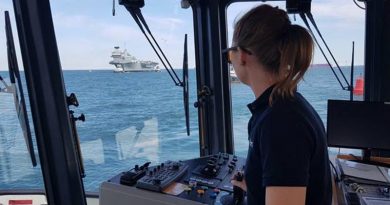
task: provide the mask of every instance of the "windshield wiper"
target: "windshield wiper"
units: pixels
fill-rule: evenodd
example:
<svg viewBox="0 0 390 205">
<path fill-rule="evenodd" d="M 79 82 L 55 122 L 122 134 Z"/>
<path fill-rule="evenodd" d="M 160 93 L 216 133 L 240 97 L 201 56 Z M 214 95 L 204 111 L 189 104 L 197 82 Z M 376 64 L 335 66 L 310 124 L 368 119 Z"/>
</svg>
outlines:
<svg viewBox="0 0 390 205">
<path fill-rule="evenodd" d="M 169 61 L 151 32 L 147 23 L 143 16 L 140 8 L 141 8 L 145 5 L 144 0 L 119 0 L 119 4 L 124 6 L 129 12 L 137 24 L 147 40 L 160 60 L 166 70 L 177 87 L 178 86 L 183 87 L 183 96 L 185 115 L 186 121 L 187 135 L 190 135 L 189 121 L 189 117 L 188 82 L 188 62 L 187 39 L 187 33 L 185 36 L 184 50 L 183 65 L 183 80 L 180 79 L 173 68 Z M 115 0 L 113 0 L 113 15 L 115 15 Z"/>
<path fill-rule="evenodd" d="M 24 95 L 22 84 L 19 71 L 13 38 L 11 25 L 10 21 L 9 12 L 5 10 L 5 25 L 7 44 L 7 49 L 9 72 L 11 86 L 7 86 L 12 88 L 14 97 L 14 101 L 17 114 L 23 133 L 27 148 L 34 168 L 37 164 L 34 151 L 33 143 L 31 135 L 31 130 L 30 130 Z M 16 80 L 17 80 L 17 90 L 16 87 Z M 18 94 L 19 91 L 20 97 Z"/>
</svg>

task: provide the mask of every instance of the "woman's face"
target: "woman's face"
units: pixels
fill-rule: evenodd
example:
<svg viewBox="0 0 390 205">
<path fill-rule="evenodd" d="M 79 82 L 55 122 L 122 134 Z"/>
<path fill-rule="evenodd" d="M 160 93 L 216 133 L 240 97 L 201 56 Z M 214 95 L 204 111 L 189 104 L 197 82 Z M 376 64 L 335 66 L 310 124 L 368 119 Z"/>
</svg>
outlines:
<svg viewBox="0 0 390 205">
<path fill-rule="evenodd" d="M 248 72 L 246 68 L 244 63 L 242 61 L 241 56 L 243 51 L 239 48 L 238 49 L 232 50 L 230 50 L 228 55 L 229 55 L 231 63 L 239 80 L 243 83 L 246 84 L 248 84 Z M 232 47 L 236 46 L 235 45 L 234 41 L 232 44 Z"/>
</svg>

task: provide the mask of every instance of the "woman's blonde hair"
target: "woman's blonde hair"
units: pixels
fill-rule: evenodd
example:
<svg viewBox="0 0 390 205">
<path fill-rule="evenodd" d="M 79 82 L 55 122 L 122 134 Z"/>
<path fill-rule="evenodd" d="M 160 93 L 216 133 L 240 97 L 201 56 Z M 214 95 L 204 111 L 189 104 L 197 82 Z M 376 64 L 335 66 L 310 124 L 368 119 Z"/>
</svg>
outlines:
<svg viewBox="0 0 390 205">
<path fill-rule="evenodd" d="M 267 71 L 278 77 L 270 98 L 270 104 L 272 104 L 272 100 L 278 97 L 293 97 L 295 90 L 296 92 L 298 82 L 302 79 L 310 64 L 312 59 L 314 47 L 313 41 L 311 36 L 306 29 L 301 26 L 292 24 L 286 12 L 278 8 L 267 5 L 261 5 L 252 9 L 240 18 L 235 24 L 234 29 L 233 40 L 237 46 L 249 49 L 256 57 L 259 63 L 265 66 Z"/>
</svg>

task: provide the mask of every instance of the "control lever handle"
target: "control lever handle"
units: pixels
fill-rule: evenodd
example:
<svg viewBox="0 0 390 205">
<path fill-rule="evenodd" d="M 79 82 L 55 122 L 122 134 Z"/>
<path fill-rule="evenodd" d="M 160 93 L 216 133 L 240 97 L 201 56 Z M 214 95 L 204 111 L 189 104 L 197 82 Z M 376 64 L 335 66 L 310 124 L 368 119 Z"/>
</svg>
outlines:
<svg viewBox="0 0 390 205">
<path fill-rule="evenodd" d="M 241 188 L 237 186 L 233 186 L 233 201 L 235 205 L 240 204 L 241 204 L 244 198 L 244 192 Z M 242 181 L 244 177 L 242 172 L 238 171 L 234 176 L 233 179 L 237 181 Z"/>
</svg>

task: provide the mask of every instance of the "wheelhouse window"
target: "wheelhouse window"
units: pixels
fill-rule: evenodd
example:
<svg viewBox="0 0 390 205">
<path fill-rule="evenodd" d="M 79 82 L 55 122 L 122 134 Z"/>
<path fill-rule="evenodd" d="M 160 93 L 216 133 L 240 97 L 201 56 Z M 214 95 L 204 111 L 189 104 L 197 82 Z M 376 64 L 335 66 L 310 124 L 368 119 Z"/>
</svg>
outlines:
<svg viewBox="0 0 390 205">
<path fill-rule="evenodd" d="M 345 2 L 341 5 L 335 4 L 328 2 L 312 2 L 312 13 L 316 21 L 321 33 L 333 54 L 341 69 L 349 82 L 350 76 L 352 41 L 355 41 L 355 63 L 354 80 L 353 85 L 359 84 L 364 74 L 363 62 L 364 58 L 364 11 L 357 8 L 352 4 Z M 306 98 L 319 114 L 326 128 L 327 118 L 327 99 L 343 99 L 348 100 L 350 96 L 348 91 L 343 90 L 316 44 L 312 64 L 301 82 L 298 86 L 298 90 Z M 231 66 L 231 81 L 233 124 L 235 150 L 238 155 L 245 157 L 248 149 L 248 139 L 247 124 L 251 116 L 251 114 L 246 105 L 254 101 L 255 97 L 249 87 L 240 82 Z M 229 46 L 232 46 L 232 41 L 234 22 L 238 20 L 245 12 L 263 2 L 238 2 L 230 5 L 227 9 L 227 19 Z M 289 17 L 293 24 L 298 24 L 307 28 L 299 15 L 294 15 L 290 14 Z M 268 1 L 267 4 L 285 9 L 286 6 L 284 1 Z M 341 81 L 343 81 L 343 77 L 339 72 L 329 53 L 326 53 L 331 64 Z M 340 152 L 346 151 L 350 152 L 352 150 L 330 148 L 330 154 L 334 155 Z M 337 15 L 345 12 L 346 10 L 353 11 L 350 16 Z M 363 100 L 362 95 L 354 95 L 354 100 Z M 316 37 L 320 43 L 322 48 L 326 48 L 317 34 Z M 355 150 L 354 153 L 360 154 L 359 150 Z M 345 81 L 342 85 L 346 86 Z"/>
<path fill-rule="evenodd" d="M 193 21 L 191 9 L 182 9 L 178 0 L 163 1 L 146 1 L 141 11 L 155 39 L 165 54 L 179 79 L 183 81 L 183 69 L 184 35 L 188 33 L 188 41 L 190 136 L 187 136 L 183 99 L 183 88 L 175 84 L 128 11 L 116 1 L 115 16 L 112 16 L 112 2 L 74 2 L 65 2 L 55 1 L 51 2 L 52 15 L 63 72 L 66 94 L 75 93 L 79 103 L 78 107 L 70 106 L 76 118 L 85 114 L 85 123 L 77 119 L 76 124 L 85 172 L 84 187 L 87 192 L 97 192 L 101 183 L 122 172 L 131 169 L 137 164 L 141 165 L 148 161 L 155 164 L 169 160 L 178 160 L 199 157 L 198 119 L 197 112 L 193 105 L 196 100 L 196 81 L 194 51 Z M 0 93 L 0 108 L 2 115 L 0 122 L 0 189 L 23 188 L 44 188 L 40 167 L 32 168 L 26 151 L 16 117 L 11 96 Z M 0 64 L 0 69 L 7 68 L 5 64 Z M 0 71 L 1 76 L 5 77 L 5 71 Z M 9 1 L 10 11 L 13 3 Z M 14 36 L 18 33 L 15 27 Z M 14 15 L 10 18 L 14 23 Z"/>
<path fill-rule="evenodd" d="M 26 190 L 31 189 L 38 189 L 42 190 L 44 188 L 42 175 L 39 164 L 34 168 L 25 142 L 23 130 L 21 126 L 15 106 L 14 94 L 4 91 L 5 86 L 1 85 L 2 90 L 0 93 L 0 111 L 1 115 L 0 120 L 0 190 L 11 190 L 22 189 Z M 33 130 L 33 125 L 31 119 L 31 113 L 29 107 L 28 97 L 25 92 L 25 98 L 27 101 L 27 109 L 29 121 L 29 124 L 33 138 L 34 149 L 37 150 L 36 145 L 35 136 Z M 0 75 L 9 86 L 12 86 L 10 82 L 8 71 L 0 71 Z M 24 73 L 21 73 L 22 81 L 24 80 Z M 35 155 L 38 162 L 38 154 L 36 150 Z M 24 90 L 26 91 L 25 83 L 24 86 Z M 33 182 L 29 180 L 34 179 Z"/>
<path fill-rule="evenodd" d="M 2 1 L 0 6 L 2 11 L 0 15 L 0 48 L 0 191 L 26 190 L 36 189 L 40 190 L 44 189 L 42 173 L 40 167 L 39 158 L 32 119 L 29 99 L 21 59 L 16 26 L 13 9 L 12 1 Z M 11 55 L 19 65 L 19 70 L 15 64 L 9 66 L 8 61 L 8 48 L 16 49 L 16 55 Z M 6 16 L 4 11 L 8 11 L 8 16 L 11 24 L 5 23 Z M 7 41 L 12 39 L 16 46 L 7 46 Z M 31 150 L 36 150 L 31 152 L 28 146 L 32 146 Z M 7 24 L 10 30 L 6 29 Z M 9 67 L 13 67 L 11 72 Z M 12 30 L 13 35 L 9 32 Z M 36 167 L 32 166 L 36 163 Z"/>
</svg>

